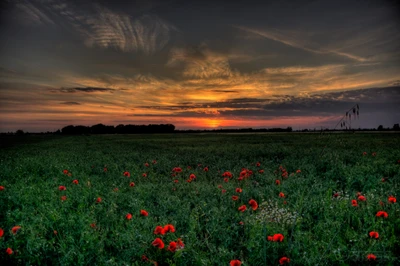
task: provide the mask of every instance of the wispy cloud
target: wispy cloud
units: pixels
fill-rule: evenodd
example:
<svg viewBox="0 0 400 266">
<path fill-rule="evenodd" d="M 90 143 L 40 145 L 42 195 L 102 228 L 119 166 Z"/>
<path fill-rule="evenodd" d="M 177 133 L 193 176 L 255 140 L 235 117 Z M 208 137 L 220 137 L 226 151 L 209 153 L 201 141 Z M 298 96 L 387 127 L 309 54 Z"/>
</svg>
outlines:
<svg viewBox="0 0 400 266">
<path fill-rule="evenodd" d="M 51 89 L 52 92 L 58 92 L 67 93 L 84 92 L 88 93 L 99 92 L 111 92 L 115 90 L 110 88 L 105 88 L 87 87 L 78 87 L 74 88 L 62 88 L 58 90 Z"/>
</svg>

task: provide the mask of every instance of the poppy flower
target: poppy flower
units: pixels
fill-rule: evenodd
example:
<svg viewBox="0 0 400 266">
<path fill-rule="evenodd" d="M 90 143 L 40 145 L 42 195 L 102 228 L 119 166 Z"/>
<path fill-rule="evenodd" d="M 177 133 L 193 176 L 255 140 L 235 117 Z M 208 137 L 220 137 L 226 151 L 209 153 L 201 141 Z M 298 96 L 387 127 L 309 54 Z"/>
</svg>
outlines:
<svg viewBox="0 0 400 266">
<path fill-rule="evenodd" d="M 369 236 L 372 238 L 376 238 L 375 239 L 379 238 L 379 233 L 374 231 L 370 231 L 372 232 L 369 232 Z"/>
<path fill-rule="evenodd" d="M 282 204 L 285 204 L 286 206 L 287 202 L 286 200 L 282 202 L 284 203 Z"/>
<path fill-rule="evenodd" d="M 188 183 L 192 182 L 192 179 L 189 179 L 185 181 L 189 182 Z"/>
<path fill-rule="evenodd" d="M 189 179 L 195 179 L 197 177 L 193 174 L 192 173 L 189 177 Z"/>
<path fill-rule="evenodd" d="M 67 199 L 67 196 L 63 195 L 65 196 L 61 196 L 61 200 L 64 201 Z"/>
<path fill-rule="evenodd" d="M 98 197 L 96 200 L 97 203 L 101 203 L 102 201 L 101 197 Z"/>
<path fill-rule="evenodd" d="M 243 212 L 247 209 L 246 205 L 243 205 L 239 207 L 238 210 L 242 212 Z"/>
<path fill-rule="evenodd" d="M 239 225 L 244 225 L 244 223 L 245 222 L 241 221 L 240 220 Z"/>
<path fill-rule="evenodd" d="M 277 179 L 275 182 L 276 185 L 280 185 L 281 183 L 281 181 Z"/>
<path fill-rule="evenodd" d="M 190 170 L 191 168 L 191 166 L 187 166 L 187 169 Z"/>
<path fill-rule="evenodd" d="M 146 257 L 148 256 L 142 255 L 141 259 L 142 257 L 142 261 L 147 262 L 149 259 Z"/>
<path fill-rule="evenodd" d="M 128 213 L 125 217 L 127 217 L 125 218 L 129 220 L 132 219 L 132 214 Z"/>
<path fill-rule="evenodd" d="M 242 193 L 242 189 L 241 188 L 237 188 L 234 190 L 238 193 Z"/>
<path fill-rule="evenodd" d="M 96 224 L 95 223 L 91 223 L 90 226 L 92 228 L 96 228 Z"/>
<path fill-rule="evenodd" d="M 159 249 L 163 249 L 165 245 L 164 245 L 163 241 L 159 238 L 156 238 L 152 243 L 152 244 L 154 247 L 158 247 Z"/>
<path fill-rule="evenodd" d="M 238 201 L 239 197 L 235 195 L 233 197 L 232 195 L 232 200 L 236 201 L 237 199 Z"/>
<path fill-rule="evenodd" d="M 179 238 L 178 237 L 177 244 L 177 248 L 180 249 L 184 248 L 185 245 L 184 245 L 183 241 Z"/>
<path fill-rule="evenodd" d="M 282 192 L 280 192 L 279 195 L 279 197 L 284 198 L 285 196 L 286 195 Z"/>
<path fill-rule="evenodd" d="M 126 171 L 123 173 L 124 176 L 129 177 L 131 176 L 130 172 Z"/>
<path fill-rule="evenodd" d="M 113 191 L 116 192 L 120 189 L 117 188 L 114 188 Z"/>
<path fill-rule="evenodd" d="M 1 227 L 0 230 L 0 238 L 4 235 L 4 231 Z"/>
<path fill-rule="evenodd" d="M 103 169 L 104 172 L 107 172 L 107 168 L 105 166 Z"/>
<path fill-rule="evenodd" d="M 358 195 L 358 200 L 361 201 L 366 201 L 366 197 L 361 195 L 359 197 Z"/>
<path fill-rule="evenodd" d="M 339 197 L 339 193 L 334 193 L 333 196 L 335 198 Z"/>
<path fill-rule="evenodd" d="M 79 183 L 78 180 L 74 179 L 76 180 L 73 180 L 73 184 L 78 184 Z"/>
<path fill-rule="evenodd" d="M 267 236 L 267 240 L 269 241 L 273 241 L 273 236 Z"/>
<path fill-rule="evenodd" d="M 376 156 L 376 152 L 374 152 L 373 151 L 372 156 Z"/>
<path fill-rule="evenodd" d="M 154 229 L 154 234 L 157 234 L 155 235 L 159 234 L 164 235 L 165 233 L 165 232 L 164 228 L 160 226 L 156 226 L 155 231 Z"/>
<path fill-rule="evenodd" d="M 218 188 L 221 189 L 224 187 L 222 185 L 218 185 Z"/>
<path fill-rule="evenodd" d="M 233 177 L 232 173 L 228 171 L 224 172 L 222 175 L 222 177 L 226 177 L 231 178 Z"/>
<path fill-rule="evenodd" d="M 229 178 L 225 177 L 227 178 L 224 178 L 224 182 L 229 182 Z"/>
<path fill-rule="evenodd" d="M 253 199 L 252 198 L 249 202 L 249 204 L 252 208 L 253 210 L 257 210 L 258 206 L 258 203 Z"/>
<path fill-rule="evenodd" d="M 208 166 L 207 168 L 206 166 L 203 170 L 206 172 L 210 171 L 209 170 Z"/>
<path fill-rule="evenodd" d="M 171 241 L 168 247 L 168 250 L 172 252 L 175 252 L 177 248 L 177 243 L 173 241 Z"/>
<path fill-rule="evenodd" d="M 258 167 L 260 167 L 261 164 L 259 163 L 261 162 L 257 162 L 256 165 Z"/>
<path fill-rule="evenodd" d="M 14 226 L 11 230 L 14 235 L 20 230 L 21 226 Z"/>
<path fill-rule="evenodd" d="M 283 172 L 281 176 L 284 178 L 287 178 L 288 176 L 288 172 Z"/>
<path fill-rule="evenodd" d="M 384 211 L 378 211 L 376 215 L 376 217 L 382 217 L 387 218 L 388 217 L 388 213 Z"/>
<path fill-rule="evenodd" d="M 391 196 L 389 196 L 388 201 L 391 203 L 396 203 L 396 201 L 397 201 L 395 197 Z"/>
<path fill-rule="evenodd" d="M 377 257 L 373 254 L 368 254 L 367 256 L 367 260 L 370 261 L 376 260 Z"/>
<path fill-rule="evenodd" d="M 57 235 L 59 233 L 55 230 L 53 231 L 54 235 Z"/>
<path fill-rule="evenodd" d="M 227 190 L 223 189 L 221 190 L 222 194 L 226 193 L 226 191 Z"/>
<path fill-rule="evenodd" d="M 147 173 L 143 173 L 142 175 L 143 177 L 147 177 Z"/>
<path fill-rule="evenodd" d="M 148 212 L 144 210 L 140 210 L 140 215 L 144 216 L 148 216 Z"/>
<path fill-rule="evenodd" d="M 6 252 L 8 255 L 12 255 L 13 254 L 13 250 L 12 249 L 8 247 L 6 250 Z"/>
<path fill-rule="evenodd" d="M 284 238 L 285 237 L 281 234 L 274 234 L 273 237 L 273 241 L 276 242 L 282 242 Z"/>
<path fill-rule="evenodd" d="M 157 161 L 155 160 L 152 161 L 153 164 L 157 164 Z"/>
<path fill-rule="evenodd" d="M 163 227 L 165 228 L 163 228 L 166 233 L 169 232 L 174 233 L 175 231 L 175 229 L 173 225 L 169 224 L 168 224 Z"/>
<path fill-rule="evenodd" d="M 59 190 L 61 191 L 65 191 L 66 189 L 66 187 L 64 186 L 59 186 Z"/>
<path fill-rule="evenodd" d="M 381 182 L 385 182 L 386 180 L 386 178 L 382 178 L 381 181 Z"/>
<path fill-rule="evenodd" d="M 279 259 L 279 264 L 282 265 L 286 264 L 290 262 L 290 259 L 287 257 L 283 257 Z"/>
<path fill-rule="evenodd" d="M 384 202 L 382 201 L 381 201 L 378 203 L 382 206 L 384 206 Z"/>
<path fill-rule="evenodd" d="M 296 169 L 296 174 L 302 173 L 301 172 L 301 170 L 299 168 L 297 171 Z"/>
<path fill-rule="evenodd" d="M 183 171 L 182 170 L 180 167 L 177 167 L 173 168 L 174 169 L 171 171 L 176 172 L 178 173 Z"/>
<path fill-rule="evenodd" d="M 63 172 L 63 174 L 66 174 L 64 175 L 68 174 L 68 170 L 64 169 Z"/>
<path fill-rule="evenodd" d="M 357 201 L 355 200 L 350 201 L 352 202 L 352 206 L 357 207 L 358 205 Z"/>
<path fill-rule="evenodd" d="M 134 182 L 130 182 L 129 186 L 132 187 L 136 186 L 135 185 L 135 183 Z"/>
<path fill-rule="evenodd" d="M 149 164 L 146 162 L 144 165 L 147 167 L 149 167 Z"/>
<path fill-rule="evenodd" d="M 240 260 L 231 260 L 230 262 L 230 266 L 241 266 L 241 264 L 242 264 Z"/>
<path fill-rule="evenodd" d="M 367 152 L 363 152 L 364 157 L 366 154 L 367 156 Z"/>
<path fill-rule="evenodd" d="M 264 171 L 262 168 L 260 171 L 259 169 L 259 173 L 262 173 L 260 174 L 264 173 Z"/>
</svg>

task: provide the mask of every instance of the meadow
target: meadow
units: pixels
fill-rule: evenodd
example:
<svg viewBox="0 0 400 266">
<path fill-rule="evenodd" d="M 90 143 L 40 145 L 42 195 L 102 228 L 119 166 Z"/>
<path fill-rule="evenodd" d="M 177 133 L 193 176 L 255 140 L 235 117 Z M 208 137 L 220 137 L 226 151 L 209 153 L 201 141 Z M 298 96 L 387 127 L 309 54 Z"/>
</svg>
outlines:
<svg viewBox="0 0 400 266">
<path fill-rule="evenodd" d="M 183 134 L 149 135 L 35 136 L 14 136 L 3 140 L 9 144 L 2 147 L 0 157 L 0 265 L 244 265 L 400 265 L 400 209 L 398 200 L 400 195 L 400 135 L 393 133 L 323 133 L 268 133 L 264 134 Z"/>
</svg>

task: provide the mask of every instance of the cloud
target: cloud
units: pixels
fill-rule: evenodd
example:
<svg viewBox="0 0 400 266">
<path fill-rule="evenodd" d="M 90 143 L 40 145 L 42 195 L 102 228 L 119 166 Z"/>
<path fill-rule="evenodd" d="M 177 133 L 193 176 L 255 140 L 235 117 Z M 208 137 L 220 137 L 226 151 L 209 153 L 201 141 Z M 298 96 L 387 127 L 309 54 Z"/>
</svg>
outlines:
<svg viewBox="0 0 400 266">
<path fill-rule="evenodd" d="M 21 1 L 16 4 L 16 7 L 25 15 L 22 17 L 22 21 L 28 25 L 56 25 L 54 21 L 52 20 L 44 9 L 41 8 L 31 2 L 27 1 Z"/>
<path fill-rule="evenodd" d="M 98 92 L 111 92 L 115 90 L 110 88 L 105 88 L 87 87 L 77 87 L 73 88 L 63 88 L 56 90 L 50 90 L 53 92 L 71 93 L 79 92 L 85 92 L 89 93 Z"/>
<path fill-rule="evenodd" d="M 78 102 L 63 102 L 60 104 L 69 105 L 82 105 Z"/>
</svg>

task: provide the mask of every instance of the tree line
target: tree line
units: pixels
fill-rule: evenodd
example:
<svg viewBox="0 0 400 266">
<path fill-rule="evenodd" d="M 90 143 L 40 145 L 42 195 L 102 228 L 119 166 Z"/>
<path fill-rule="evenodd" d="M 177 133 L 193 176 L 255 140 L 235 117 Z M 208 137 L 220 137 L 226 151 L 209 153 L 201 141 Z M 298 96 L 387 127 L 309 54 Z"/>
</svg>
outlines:
<svg viewBox="0 0 400 266">
<path fill-rule="evenodd" d="M 92 126 L 85 126 L 77 125 L 79 126 L 70 125 L 66 126 L 61 129 L 61 134 L 70 135 L 108 134 L 136 134 L 157 133 L 173 133 L 176 127 L 172 124 L 160 124 L 138 125 L 125 125 L 121 124 L 115 127 L 101 124 L 97 124 Z"/>
</svg>

